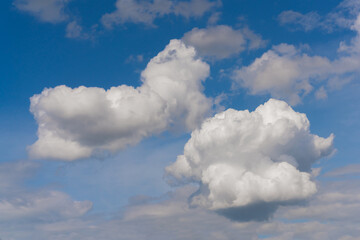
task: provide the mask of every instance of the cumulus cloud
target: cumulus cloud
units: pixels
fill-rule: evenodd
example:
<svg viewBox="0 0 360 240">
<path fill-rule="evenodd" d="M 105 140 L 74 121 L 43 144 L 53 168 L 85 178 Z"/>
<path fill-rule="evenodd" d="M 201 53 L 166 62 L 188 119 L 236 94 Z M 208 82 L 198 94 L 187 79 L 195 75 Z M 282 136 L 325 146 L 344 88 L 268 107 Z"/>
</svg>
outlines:
<svg viewBox="0 0 360 240">
<path fill-rule="evenodd" d="M 233 75 L 234 87 L 242 87 L 248 89 L 250 94 L 269 94 L 274 97 L 283 99 L 289 102 L 290 104 L 295 105 L 301 102 L 301 98 L 313 90 L 315 84 L 326 81 L 324 85 L 319 87 L 316 93 L 316 98 L 326 98 L 328 90 L 334 90 L 349 82 L 359 75 L 360 63 L 360 14 L 350 27 L 356 34 L 349 43 L 341 42 L 338 51 L 338 56 L 333 60 L 320 56 L 310 56 L 301 49 L 297 49 L 294 45 L 282 44 L 274 46 L 260 57 L 256 59 L 249 66 L 245 66 L 235 70 Z"/>
<path fill-rule="evenodd" d="M 135 0 L 117 0 L 116 5 L 116 9 L 114 12 L 103 15 L 101 21 L 106 28 L 112 28 L 114 25 L 123 24 L 127 22 L 140 23 L 148 25 L 153 26 L 153 21 L 157 18 L 163 17 L 164 15 L 173 14 L 187 18 L 194 17 L 200 17 L 213 8 L 222 3 L 218 1 L 204 0 L 176 1 L 168 0 L 155 0 L 151 1 Z"/>
<path fill-rule="evenodd" d="M 331 67 L 331 63 L 327 58 L 318 56 L 310 56 L 297 49 L 292 45 L 285 44 L 281 44 L 264 53 L 261 57 L 256 59 L 253 63 L 248 66 L 243 67 L 234 71 L 234 78 L 237 84 L 250 90 L 250 94 L 260 94 L 269 93 L 276 98 L 281 98 L 286 100 L 293 105 L 297 104 L 301 101 L 301 97 L 309 93 L 313 88 L 309 80 L 319 78 L 328 73 L 328 71 Z"/>
<path fill-rule="evenodd" d="M 195 49 L 187 46 L 179 40 L 172 40 L 166 48 L 150 61 L 141 75 L 142 85 L 136 88 L 124 85 L 113 87 L 108 90 L 94 87 L 89 88 L 82 86 L 74 89 L 64 86 L 46 89 L 40 94 L 34 95 L 31 99 L 31 110 L 39 126 L 38 133 L 38 139 L 29 149 L 30 156 L 34 158 L 51 158 L 67 160 L 73 160 L 99 154 L 102 150 L 115 151 L 136 143 L 148 136 L 170 129 L 181 129 L 190 130 L 196 127 L 210 111 L 212 101 L 202 93 L 202 81 L 209 76 L 209 66 L 196 57 Z"/>
<path fill-rule="evenodd" d="M 71 0 L 15 0 L 14 3 L 15 7 L 20 10 L 28 13 L 38 18 L 40 21 L 52 23 L 58 23 L 67 20 L 68 16 L 64 11 L 66 4 Z"/>
<path fill-rule="evenodd" d="M 200 128 L 192 132 L 190 140 L 186 143 L 183 155 L 178 156 L 176 162 L 166 168 L 169 182 L 174 184 L 193 182 L 200 182 L 200 189 L 191 199 L 191 204 L 213 210 L 225 215 L 231 214 L 230 218 L 238 220 L 266 220 L 276 209 L 278 205 L 289 204 L 306 199 L 318 191 L 309 173 L 311 166 L 316 160 L 330 155 L 333 151 L 333 135 L 324 138 L 311 134 L 309 128 L 309 122 L 305 114 L 295 112 L 289 105 L 282 101 L 272 99 L 260 106 L 253 112 L 230 109 L 216 115 L 212 118 L 207 119 Z M 243 214 L 247 214 L 249 218 L 243 219 Z M 235 214 L 238 210 L 240 214 L 238 219 Z M 255 210 L 249 212 L 249 208 Z"/>
<path fill-rule="evenodd" d="M 216 26 L 210 26 L 206 28 L 201 29 L 197 28 L 192 29 L 190 32 L 185 33 L 182 39 L 186 43 L 196 48 L 200 55 L 208 57 L 212 57 L 218 59 L 223 59 L 237 54 L 247 49 L 256 49 L 264 46 L 264 42 L 261 37 L 255 34 L 250 30 L 246 28 L 242 29 L 233 29 L 232 27 L 225 25 L 218 25 Z"/>
</svg>

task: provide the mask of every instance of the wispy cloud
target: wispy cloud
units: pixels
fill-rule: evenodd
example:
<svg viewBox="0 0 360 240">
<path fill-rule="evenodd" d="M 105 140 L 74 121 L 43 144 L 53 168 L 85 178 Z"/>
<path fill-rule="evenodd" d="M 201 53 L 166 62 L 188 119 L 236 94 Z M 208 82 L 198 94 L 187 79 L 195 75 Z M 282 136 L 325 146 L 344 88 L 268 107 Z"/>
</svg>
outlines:
<svg viewBox="0 0 360 240">
<path fill-rule="evenodd" d="M 103 15 L 101 21 L 106 28 L 111 28 L 116 25 L 127 23 L 140 23 L 151 26 L 154 26 L 154 21 L 156 18 L 160 18 L 166 15 L 173 14 L 178 16 L 182 16 L 186 18 L 196 17 L 200 17 L 215 7 L 221 5 L 221 1 L 203 0 L 178 1 L 168 0 L 155 0 L 151 1 L 133 0 L 117 0 L 116 5 L 116 9 L 114 12 Z"/>
<path fill-rule="evenodd" d="M 360 5 L 359 1 L 355 0 L 343 0 L 337 7 L 327 14 L 323 16 L 314 11 L 303 14 L 295 11 L 289 10 L 283 12 L 278 16 L 278 20 L 281 25 L 288 26 L 290 30 L 302 30 L 307 32 L 316 29 L 321 29 L 327 32 L 331 32 L 337 29 L 342 28 L 350 28 L 360 9 Z"/>
<path fill-rule="evenodd" d="M 69 17 L 65 10 L 67 4 L 71 0 L 14 0 L 14 6 L 21 11 L 25 12 L 34 16 L 43 22 L 56 23 L 62 22 L 66 21 Z"/>
</svg>

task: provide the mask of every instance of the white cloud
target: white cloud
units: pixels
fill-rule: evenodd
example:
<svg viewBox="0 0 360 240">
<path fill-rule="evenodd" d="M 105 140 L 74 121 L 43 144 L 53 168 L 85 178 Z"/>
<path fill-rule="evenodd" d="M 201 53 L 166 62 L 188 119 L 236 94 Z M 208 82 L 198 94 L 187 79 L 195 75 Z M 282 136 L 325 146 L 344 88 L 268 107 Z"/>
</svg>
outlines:
<svg viewBox="0 0 360 240">
<path fill-rule="evenodd" d="M 244 213 L 247 207 L 260 206 L 270 211 L 264 215 L 273 213 L 278 204 L 288 204 L 292 202 L 306 199 L 316 192 L 316 186 L 308 172 L 315 161 L 323 157 L 329 156 L 333 151 L 333 135 L 324 138 L 311 134 L 309 128 L 309 122 L 305 114 L 295 112 L 285 102 L 272 99 L 260 106 L 253 112 L 230 109 L 218 114 L 204 122 L 200 129 L 193 131 L 190 139 L 185 146 L 183 155 L 178 156 L 176 162 L 166 168 L 170 183 L 176 179 L 175 183 L 199 182 L 201 186 L 198 192 L 191 198 L 191 204 L 226 213 L 221 210 L 229 208 L 233 215 L 238 209 Z M 261 219 L 259 215 L 255 218 Z"/>
<path fill-rule="evenodd" d="M 324 87 L 323 86 L 319 88 L 315 93 L 315 95 L 317 99 L 326 99 L 327 97 L 327 93 Z"/>
<path fill-rule="evenodd" d="M 262 47 L 264 43 L 260 36 L 257 35 L 248 29 L 240 29 L 236 30 L 226 25 L 218 25 L 216 26 L 210 26 L 204 29 L 194 28 L 189 32 L 185 33 L 182 39 L 186 43 L 196 48 L 200 55 L 208 57 L 213 57 L 219 59 L 223 59 L 237 54 L 247 49 L 256 49 Z"/>
<path fill-rule="evenodd" d="M 92 207 L 92 203 L 89 201 L 73 201 L 70 196 L 60 191 L 44 189 L 38 189 L 30 191 L 24 186 L 23 182 L 32 175 L 33 175 L 40 165 L 34 162 L 22 161 L 17 162 L 5 162 L 0 164 L 0 224 L 13 223 L 23 223 L 29 221 L 33 222 L 42 221 L 54 221 L 80 217 L 89 211 Z"/>
<path fill-rule="evenodd" d="M 142 86 L 135 88 L 123 85 L 106 90 L 94 87 L 90 88 L 82 86 L 74 89 L 64 86 L 60 86 L 44 90 L 41 94 L 35 95 L 31 98 L 31 111 L 34 115 L 39 126 L 38 133 L 39 138 L 29 149 L 30 156 L 34 158 L 51 158 L 67 160 L 73 160 L 99 154 L 102 150 L 115 151 L 136 143 L 148 136 L 170 129 L 178 128 L 190 130 L 196 127 L 209 112 L 212 104 L 210 100 L 202 92 L 202 81 L 209 76 L 209 65 L 197 58 L 194 48 L 185 46 L 180 40 L 172 40 L 168 46 L 148 63 L 147 68 L 141 73 Z"/>
<path fill-rule="evenodd" d="M 329 177 L 340 177 L 346 175 L 353 175 L 360 174 L 360 164 L 353 164 L 338 168 L 324 174 L 324 176 Z"/>
<path fill-rule="evenodd" d="M 310 31 L 318 28 L 326 31 L 327 32 L 331 32 L 340 28 L 350 28 L 354 21 L 360 10 L 360 5 L 359 1 L 355 0 L 344 0 L 334 9 L 323 17 L 316 12 L 311 12 L 304 14 L 290 10 L 281 12 L 278 17 L 278 20 L 281 25 L 286 25 L 291 27 L 290 30 L 299 30 Z"/>
<path fill-rule="evenodd" d="M 67 20 L 68 16 L 64 11 L 66 4 L 71 0 L 15 0 L 14 3 L 15 7 L 20 10 L 28 13 L 38 18 L 40 21 L 52 23 L 58 23 Z"/>
<path fill-rule="evenodd" d="M 89 201 L 73 201 L 67 194 L 57 191 L 40 191 L 36 192 L 28 193 L 18 195 L 12 198 L 6 198 L 0 199 L 0 221 L 16 221 L 30 219 L 33 221 L 38 220 L 44 220 L 67 219 L 82 216 L 92 208 L 92 203 Z"/>
<path fill-rule="evenodd" d="M 116 5 L 116 9 L 114 12 L 103 15 L 101 21 L 105 27 L 112 28 L 114 25 L 123 24 L 127 22 L 140 23 L 148 25 L 153 26 L 153 21 L 157 18 L 163 17 L 164 15 L 173 14 L 181 16 L 188 18 L 193 17 L 201 17 L 205 13 L 209 11 L 216 6 L 221 3 L 209 0 L 197 0 L 183 1 L 161 0 L 146 1 L 140 0 L 117 0 Z"/>
<path fill-rule="evenodd" d="M 66 27 L 66 36 L 67 38 L 76 39 L 89 39 L 90 37 L 90 35 L 89 34 L 84 32 L 83 27 L 76 21 L 72 21 L 68 23 Z M 95 24 L 94 26 L 96 26 Z M 94 31 L 94 28 L 93 29 Z"/>
<path fill-rule="evenodd" d="M 248 88 L 251 94 L 259 94 L 270 93 L 272 97 L 285 99 L 290 103 L 294 105 L 300 102 L 302 96 L 308 94 L 313 88 L 310 82 L 310 79 L 317 79 L 328 73 L 328 71 L 331 67 L 330 61 L 326 58 L 318 56 L 310 56 L 301 52 L 291 45 L 281 44 L 264 53 L 261 57 L 256 59 L 251 65 L 239 69 L 234 72 L 234 79 L 241 87 Z"/>
<path fill-rule="evenodd" d="M 261 239 L 266 235 L 267 239 L 278 240 L 307 239 L 322 240 L 357 239 L 360 233 L 360 228 L 357 221 L 359 213 L 359 182 L 351 180 L 346 182 L 332 182 L 328 184 L 320 183 L 320 192 L 307 205 L 295 207 L 293 206 L 281 207 L 271 222 L 237 222 L 231 221 L 210 211 L 199 208 L 192 208 L 188 206 L 187 201 L 191 194 L 195 190 L 194 186 L 186 186 L 166 195 L 160 199 L 154 199 L 148 202 L 129 206 L 124 210 L 123 214 L 104 219 L 100 216 L 86 216 L 81 218 L 67 219 L 51 222 L 30 222 L 17 224 L 11 221 L 11 227 L 5 222 L 0 222 L 0 236 L 5 239 L 30 239 L 46 240 L 51 239 L 60 240 L 95 240 L 99 239 L 116 240 L 122 239 L 151 240 L 186 239 L 213 240 L 238 239 L 240 235 L 242 239 Z"/>
<path fill-rule="evenodd" d="M 314 29 L 320 26 L 321 25 L 320 20 L 321 18 L 319 14 L 315 12 L 310 12 L 306 14 L 302 14 L 291 10 L 287 11 L 285 11 L 281 13 L 278 17 L 279 23 L 282 25 L 291 24 L 298 25 L 300 29 L 302 29 L 305 31 L 309 31 Z"/>
<path fill-rule="evenodd" d="M 350 43 L 341 42 L 338 51 L 338 57 L 331 61 L 328 58 L 319 56 L 309 56 L 300 49 L 296 49 L 293 45 L 283 44 L 275 46 L 256 59 L 248 66 L 244 66 L 234 71 L 233 78 L 235 83 L 234 87 L 240 86 L 249 89 L 250 94 L 270 94 L 272 97 L 284 99 L 294 106 L 301 102 L 301 98 L 313 90 L 314 83 L 318 83 L 324 80 L 326 85 L 321 86 L 316 93 L 317 97 L 324 98 L 328 90 L 334 90 L 351 81 L 354 77 L 358 76 L 360 67 L 360 53 L 359 49 L 360 43 L 360 14 L 350 28 L 356 32 L 356 36 L 351 39 Z"/>
<path fill-rule="evenodd" d="M 281 12 L 278 17 L 278 20 L 281 25 L 286 25 L 291 27 L 290 30 L 300 30 L 309 31 L 313 30 L 317 28 L 330 32 L 340 28 L 350 28 L 352 25 L 360 10 L 360 5 L 359 1 L 355 0 L 344 0 L 334 9 L 323 17 L 316 12 L 311 12 L 304 14 L 290 10 Z"/>
<path fill-rule="evenodd" d="M 0 164 L 0 196 L 5 195 L 5 194 L 9 196 L 12 193 L 17 191 L 17 186 L 27 177 L 28 177 L 34 173 L 37 169 L 39 165 L 37 163 L 33 162 L 24 161 L 20 161 L 15 163 L 11 162 L 5 162 Z"/>
</svg>

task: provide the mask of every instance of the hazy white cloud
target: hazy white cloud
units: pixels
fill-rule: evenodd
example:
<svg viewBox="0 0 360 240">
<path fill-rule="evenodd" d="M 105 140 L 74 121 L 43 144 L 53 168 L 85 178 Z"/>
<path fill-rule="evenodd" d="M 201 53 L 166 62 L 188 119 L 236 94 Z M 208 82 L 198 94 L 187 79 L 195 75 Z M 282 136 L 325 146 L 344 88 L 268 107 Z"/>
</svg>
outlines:
<svg viewBox="0 0 360 240">
<path fill-rule="evenodd" d="M 209 17 L 208 22 L 209 25 L 213 25 L 217 23 L 220 19 L 222 14 L 221 12 L 215 12 Z"/>
<path fill-rule="evenodd" d="M 104 150 L 113 152 L 135 143 L 148 136 L 170 129 L 181 129 L 190 130 L 196 127 L 209 112 L 213 101 L 209 99 L 202 93 L 202 82 L 209 76 L 209 66 L 196 57 L 195 48 L 187 47 L 180 40 L 172 40 L 168 46 L 148 63 L 147 68 L 141 73 L 142 86 L 135 88 L 124 85 L 113 87 L 108 90 L 94 87 L 90 88 L 82 86 L 74 89 L 64 86 L 46 89 L 41 94 L 35 95 L 31 98 L 31 111 L 35 117 L 39 126 L 38 133 L 38 139 L 29 149 L 30 156 L 34 158 L 51 158 L 67 160 L 73 160 L 100 154 Z"/>
<path fill-rule="evenodd" d="M 296 25 L 300 28 L 298 29 L 302 29 L 305 31 L 309 31 L 314 29 L 320 26 L 321 24 L 321 18 L 319 14 L 315 12 L 310 12 L 306 14 L 301 14 L 301 13 L 290 10 L 281 13 L 278 17 L 279 22 L 281 25 L 292 24 Z"/>
<path fill-rule="evenodd" d="M 326 31 L 331 32 L 339 28 L 350 28 L 352 25 L 360 10 L 360 5 L 359 1 L 355 0 L 344 0 L 334 9 L 323 17 L 316 12 L 310 12 L 305 14 L 290 10 L 284 11 L 278 15 L 278 22 L 282 25 L 290 26 L 292 30 L 299 30 L 310 31 L 318 28 Z"/>
<path fill-rule="evenodd" d="M 327 93 L 324 87 L 323 86 L 319 88 L 315 93 L 315 97 L 318 99 L 326 99 L 327 97 Z"/>
<path fill-rule="evenodd" d="M 68 38 L 77 39 L 88 39 L 92 36 L 88 33 L 84 32 L 83 27 L 76 21 L 72 21 L 68 23 L 66 27 L 66 35 L 64 35 Z M 94 26 L 96 26 L 95 24 Z M 94 28 L 93 29 L 94 31 Z"/>
<path fill-rule="evenodd" d="M 200 17 L 213 8 L 222 3 L 218 1 L 204 0 L 176 1 L 170 0 L 155 0 L 151 1 L 135 0 L 117 0 L 116 5 L 116 9 L 114 12 L 103 15 L 101 21 L 105 27 L 112 28 L 114 25 L 123 24 L 127 22 L 140 23 L 152 26 L 154 25 L 153 21 L 157 18 L 162 17 L 169 14 L 173 14 L 181 16 L 188 18 L 193 17 Z"/>
<path fill-rule="evenodd" d="M 21 161 L 17 162 L 5 162 L 0 164 L 0 196 L 4 196 L 6 194 L 8 197 L 11 193 L 15 193 L 18 191 L 18 187 L 24 179 L 30 176 L 36 171 L 39 166 L 38 164 L 34 162 L 24 161 Z"/>
<path fill-rule="evenodd" d="M 140 54 L 136 55 L 131 55 L 126 59 L 125 63 L 137 62 L 140 63 L 144 61 L 144 55 Z"/>
<path fill-rule="evenodd" d="M 201 29 L 197 28 L 192 29 L 190 32 L 185 33 L 182 39 L 186 43 L 196 48 L 200 55 L 219 59 L 223 59 L 228 57 L 233 56 L 247 49 L 256 49 L 264 46 L 265 42 L 261 38 L 261 37 L 255 34 L 250 30 L 246 28 L 244 29 L 233 29 L 232 27 L 225 25 L 218 25 L 216 26 L 210 26 L 206 28 Z"/>
<path fill-rule="evenodd" d="M 51 220 L 72 218 L 82 216 L 92 208 L 92 203 L 89 201 L 74 201 L 67 194 L 57 191 L 50 191 L 40 191 L 20 194 L 13 197 L 0 199 L 0 221 L 20 220 L 31 219 L 32 221 L 39 220 Z"/>
<path fill-rule="evenodd" d="M 346 175 L 353 175 L 360 174 L 360 164 L 353 164 L 338 168 L 324 174 L 324 176 L 329 177 L 340 177 Z"/>
<path fill-rule="evenodd" d="M 30 239 L 46 240 L 51 239 L 60 240 L 95 240 L 99 239 L 116 240 L 122 239 L 151 240 L 186 239 L 227 240 L 236 239 L 240 236 L 245 239 L 262 239 L 264 235 L 273 240 L 311 239 L 318 240 L 327 239 L 331 240 L 348 239 L 355 240 L 360 233 L 360 228 L 357 220 L 359 213 L 359 196 L 358 181 L 332 182 L 328 184 L 320 184 L 320 192 L 306 205 L 281 207 L 272 221 L 262 222 L 239 222 L 231 221 L 216 213 L 199 208 L 190 208 L 186 202 L 195 190 L 194 186 L 181 187 L 157 200 L 149 197 L 149 201 L 138 204 L 127 206 L 122 214 L 105 219 L 100 216 L 93 216 L 71 219 L 66 219 L 50 222 L 33 222 L 23 223 L 11 227 L 0 221 L 0 235 L 6 239 Z"/>
<path fill-rule="evenodd" d="M 357 34 L 349 43 L 341 42 L 338 51 L 338 57 L 331 61 L 328 58 L 319 56 L 310 56 L 292 45 L 282 44 L 274 46 L 260 57 L 256 59 L 248 66 L 244 66 L 234 71 L 233 78 L 235 83 L 234 87 L 240 86 L 248 89 L 250 94 L 269 94 L 274 97 L 284 99 L 294 106 L 301 102 L 301 98 L 313 90 L 314 83 L 325 82 L 319 88 L 315 94 L 317 98 L 325 98 L 328 90 L 334 90 L 339 88 L 359 75 L 360 63 L 360 14 L 350 28 Z"/>
<path fill-rule="evenodd" d="M 28 13 L 38 18 L 40 21 L 52 23 L 56 23 L 61 22 L 67 20 L 68 16 L 64 10 L 67 3 L 71 0 L 15 0 L 14 3 L 15 7 L 20 10 Z"/>
<path fill-rule="evenodd" d="M 92 203 L 89 201 L 75 201 L 71 199 L 71 197 L 64 193 L 59 191 L 46 189 L 36 189 L 28 190 L 24 185 L 24 180 L 33 175 L 40 165 L 36 163 L 25 161 L 19 161 L 17 162 L 6 162 L 0 164 L 0 224 L 13 223 L 15 222 L 22 223 L 29 221 L 33 222 L 40 221 L 55 221 L 78 217 L 83 215 L 89 211 L 92 207 Z"/>
<path fill-rule="evenodd" d="M 231 214 L 231 218 L 236 219 L 236 210 L 250 216 L 251 212 L 247 212 L 247 207 L 252 208 L 255 212 L 264 209 L 263 215 L 272 214 L 279 204 L 288 204 L 292 202 L 306 199 L 316 192 L 316 186 L 309 173 L 311 166 L 316 160 L 330 155 L 333 151 L 333 135 L 324 138 L 311 134 L 309 128 L 309 122 L 306 115 L 293 111 L 289 105 L 282 101 L 272 99 L 260 106 L 253 112 L 230 109 L 206 120 L 199 129 L 193 131 L 190 139 L 185 146 L 183 155 L 178 156 L 176 162 L 166 168 L 170 183 L 200 182 L 201 186 L 199 190 L 191 199 L 191 204 L 218 211 L 224 215 Z M 269 216 L 254 216 L 254 220 L 263 220 Z"/>
</svg>

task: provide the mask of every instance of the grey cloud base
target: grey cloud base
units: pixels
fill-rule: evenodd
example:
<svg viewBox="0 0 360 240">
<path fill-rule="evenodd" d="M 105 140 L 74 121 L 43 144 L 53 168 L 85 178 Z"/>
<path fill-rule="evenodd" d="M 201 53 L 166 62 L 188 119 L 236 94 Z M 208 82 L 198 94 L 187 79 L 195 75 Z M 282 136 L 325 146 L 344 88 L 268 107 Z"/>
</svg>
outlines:
<svg viewBox="0 0 360 240">
<path fill-rule="evenodd" d="M 282 101 L 272 99 L 260 106 L 253 112 L 230 109 L 216 115 L 212 118 L 207 119 L 200 128 L 192 132 L 190 140 L 186 143 L 183 155 L 178 156 L 176 162 L 166 168 L 169 181 L 176 184 L 195 182 L 200 183 L 201 189 L 190 198 L 190 204 L 216 211 L 232 219 L 245 220 L 265 220 L 271 216 L 279 205 L 293 204 L 307 199 L 317 191 L 316 185 L 312 180 L 310 172 L 311 166 L 316 160 L 328 156 L 334 151 L 333 144 L 334 135 L 324 138 L 311 134 L 309 128 L 310 124 L 305 114 L 295 112 L 288 104 Z M 250 211 L 259 207 L 264 210 L 262 213 Z"/>
<path fill-rule="evenodd" d="M 95 87 L 89 88 L 83 86 L 73 89 L 66 86 L 60 86 L 44 90 L 41 94 L 35 95 L 31 98 L 31 110 L 38 124 L 38 140 L 29 147 L 29 155 L 34 158 L 45 158 L 67 160 L 74 160 L 89 157 L 107 151 L 114 152 L 130 145 L 138 143 L 143 138 L 171 129 L 181 129 L 190 130 L 195 128 L 210 111 L 212 104 L 212 100 L 207 98 L 202 92 L 202 82 L 209 76 L 209 65 L 196 57 L 195 49 L 187 46 L 179 40 L 172 40 L 166 48 L 150 61 L 141 75 L 143 85 L 137 88 L 123 85 L 107 90 Z"/>
</svg>

